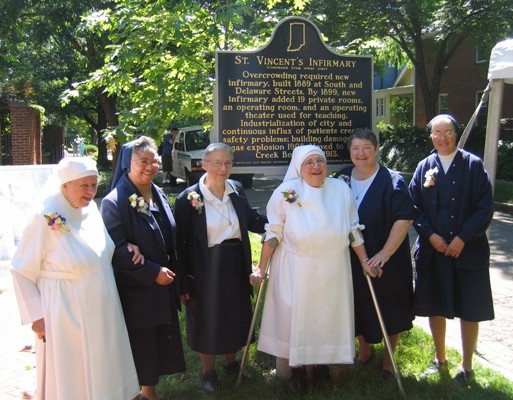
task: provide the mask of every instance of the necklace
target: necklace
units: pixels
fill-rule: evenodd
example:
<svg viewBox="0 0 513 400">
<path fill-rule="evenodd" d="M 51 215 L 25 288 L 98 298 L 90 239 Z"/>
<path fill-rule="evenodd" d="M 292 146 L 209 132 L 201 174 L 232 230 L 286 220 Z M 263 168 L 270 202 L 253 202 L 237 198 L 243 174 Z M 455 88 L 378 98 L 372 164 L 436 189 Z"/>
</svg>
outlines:
<svg viewBox="0 0 513 400">
<path fill-rule="evenodd" d="M 352 191 L 355 196 L 355 200 L 359 200 L 360 196 L 368 187 L 372 181 L 372 176 L 367 179 L 363 181 L 356 180 L 355 178 L 351 177 L 351 185 Z"/>
<path fill-rule="evenodd" d="M 213 203 L 211 204 L 215 211 L 224 219 L 229 222 L 230 227 L 232 225 L 231 218 L 230 207 L 226 206 L 228 212 L 228 216 L 229 217 L 225 216 Z"/>
</svg>

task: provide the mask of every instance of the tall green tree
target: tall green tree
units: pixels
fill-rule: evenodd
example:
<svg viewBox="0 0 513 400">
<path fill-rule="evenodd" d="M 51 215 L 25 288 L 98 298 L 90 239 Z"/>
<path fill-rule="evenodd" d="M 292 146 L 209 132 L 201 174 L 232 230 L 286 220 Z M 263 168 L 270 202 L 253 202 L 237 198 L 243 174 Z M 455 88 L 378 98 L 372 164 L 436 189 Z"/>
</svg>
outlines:
<svg viewBox="0 0 513 400">
<path fill-rule="evenodd" d="M 107 33 L 110 45 L 104 64 L 86 80 L 76 84 L 67 94 L 67 98 L 79 97 L 92 90 L 103 88 L 108 95 L 117 98 L 119 124 L 111 131 L 120 144 L 140 132 L 157 138 L 172 123 L 192 120 L 208 125 L 212 124 L 215 77 L 215 51 L 254 48 L 264 44 L 269 38 L 273 28 L 280 19 L 291 13 L 293 1 L 270 5 L 266 0 L 248 0 L 200 1 L 180 0 L 175 1 L 161 0 L 119 0 L 116 7 L 92 13 L 85 19 L 91 31 L 100 34 Z"/>
<path fill-rule="evenodd" d="M 415 67 L 416 83 L 423 96 L 426 116 L 428 120 L 436 114 L 437 110 L 441 79 L 449 62 L 464 41 L 469 41 L 475 44 L 492 44 L 512 34 L 513 19 L 511 17 L 512 4 L 510 0 L 323 0 L 310 0 L 306 9 L 317 18 L 318 24 L 334 46 L 344 45 L 358 39 L 370 40 L 378 39 L 387 45 L 386 49 L 398 48 Z M 431 41 L 435 55 L 434 60 L 428 58 L 427 47 Z M 384 52 L 390 61 L 398 52 Z M 399 54 L 398 62 L 402 61 Z"/>
<path fill-rule="evenodd" d="M 102 65 L 103 61 L 107 37 L 89 31 L 82 17 L 96 9 L 102 9 L 113 5 L 115 1 L 99 0 L 61 0 L 57 1 L 45 0 L 0 0 L 0 20 L 4 23 L 0 24 L 0 76 L 3 84 L 0 90 L 12 99 L 35 102 L 45 108 L 48 122 L 64 125 L 70 116 L 80 117 L 92 127 L 91 131 L 101 132 L 109 126 L 117 126 L 115 99 L 99 88 L 82 97 L 79 101 L 68 102 L 63 108 L 60 98 L 64 91 L 70 88 L 73 82 L 84 80 Z"/>
</svg>

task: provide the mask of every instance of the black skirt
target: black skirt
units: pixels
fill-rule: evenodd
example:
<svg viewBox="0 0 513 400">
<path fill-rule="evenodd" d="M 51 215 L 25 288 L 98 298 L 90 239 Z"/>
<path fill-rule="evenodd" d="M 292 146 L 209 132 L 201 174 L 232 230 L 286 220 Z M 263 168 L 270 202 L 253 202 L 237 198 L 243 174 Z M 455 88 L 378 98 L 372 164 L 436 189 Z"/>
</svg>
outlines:
<svg viewBox="0 0 513 400">
<path fill-rule="evenodd" d="M 129 329 L 128 332 L 134 360 L 139 382 L 139 385 L 157 385 L 160 375 L 168 375 L 185 371 L 185 363 L 181 335 L 178 318 L 176 310 L 172 310 L 172 323 L 144 329 Z"/>
<path fill-rule="evenodd" d="M 251 297 L 251 287 L 249 283 L 249 278 L 243 260 L 242 242 L 238 240 L 230 240 L 209 248 L 209 264 L 202 266 L 202 270 L 195 270 L 191 299 L 186 303 L 186 316 L 188 344 L 192 349 L 201 353 L 210 355 L 235 353 L 246 344 L 252 316 Z"/>
<path fill-rule="evenodd" d="M 451 319 L 456 317 L 469 322 L 477 322 L 495 319 L 489 271 L 488 267 L 477 269 L 463 269 L 455 266 L 453 259 L 436 253 L 429 263 L 418 264 L 416 273 L 414 301 L 416 316 L 441 316 Z"/>
</svg>

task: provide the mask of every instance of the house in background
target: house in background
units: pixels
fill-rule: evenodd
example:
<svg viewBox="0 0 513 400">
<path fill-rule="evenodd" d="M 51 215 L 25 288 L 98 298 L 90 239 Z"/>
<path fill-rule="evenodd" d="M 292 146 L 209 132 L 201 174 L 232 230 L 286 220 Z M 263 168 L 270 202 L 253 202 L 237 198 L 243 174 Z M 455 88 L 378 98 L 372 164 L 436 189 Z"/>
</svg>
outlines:
<svg viewBox="0 0 513 400">
<path fill-rule="evenodd" d="M 463 125 L 467 124 L 479 103 L 488 83 L 487 78 L 491 48 L 485 49 L 475 48 L 465 41 L 458 49 L 447 66 L 441 81 L 438 105 L 438 113 L 451 113 Z M 413 99 L 413 117 L 411 123 L 419 127 L 427 126 L 427 119 L 424 109 L 424 103 L 420 89 L 415 86 L 414 70 L 410 67 L 399 70 L 389 67 L 383 77 L 374 76 L 374 94 L 376 122 L 382 121 L 388 124 L 393 124 L 397 123 L 391 115 L 391 106 L 395 97 L 408 97 Z M 513 127 L 513 85 L 505 85 L 501 116 L 502 126 L 501 136 L 507 134 Z M 481 109 L 475 124 L 485 127 L 488 111 L 486 103 Z M 429 52 L 430 44 L 430 39 L 426 39 L 426 60 L 434 60 L 435 56 L 434 51 Z M 428 64 L 428 68 L 433 66 Z"/>
<path fill-rule="evenodd" d="M 395 98 L 405 98 L 413 100 L 415 88 L 414 89 L 413 69 L 404 67 L 400 69 L 392 67 L 387 67 L 384 76 L 374 75 L 374 93 L 375 119 L 376 123 L 381 122 L 394 125 L 400 122 L 392 116 L 392 109 Z M 416 114 L 412 113 L 412 121 L 406 122 L 414 126 L 415 122 L 413 116 Z"/>
</svg>

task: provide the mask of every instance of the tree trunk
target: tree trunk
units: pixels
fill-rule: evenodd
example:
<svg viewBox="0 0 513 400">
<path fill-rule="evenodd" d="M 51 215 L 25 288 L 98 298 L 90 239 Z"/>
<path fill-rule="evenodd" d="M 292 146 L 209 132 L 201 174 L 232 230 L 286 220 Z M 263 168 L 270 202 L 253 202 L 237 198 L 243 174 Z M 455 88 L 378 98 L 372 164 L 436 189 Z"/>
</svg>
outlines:
<svg viewBox="0 0 513 400">
<path fill-rule="evenodd" d="M 99 94 L 100 106 L 98 108 L 98 124 L 99 128 L 98 133 L 98 164 L 105 167 L 110 165 L 110 162 L 107 157 L 107 144 L 105 138 L 105 130 L 118 126 L 118 121 L 116 105 L 116 96 L 109 96 L 104 93 Z M 112 164 L 113 169 L 115 164 Z"/>
</svg>

